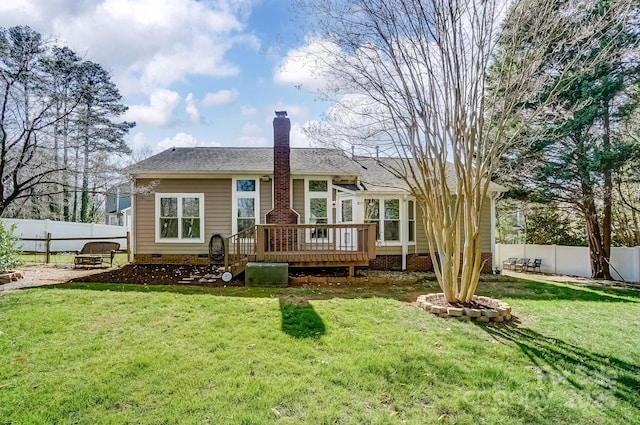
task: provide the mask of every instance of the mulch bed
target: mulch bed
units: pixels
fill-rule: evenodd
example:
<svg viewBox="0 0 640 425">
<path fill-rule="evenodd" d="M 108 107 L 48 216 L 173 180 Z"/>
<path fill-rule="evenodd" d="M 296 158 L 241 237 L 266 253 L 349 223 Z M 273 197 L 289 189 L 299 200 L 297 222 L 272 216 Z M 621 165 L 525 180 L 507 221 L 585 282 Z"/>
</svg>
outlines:
<svg viewBox="0 0 640 425">
<path fill-rule="evenodd" d="M 196 275 L 204 275 L 215 272 L 218 266 L 175 265 L 128 264 L 116 269 L 110 269 L 103 272 L 73 279 L 69 282 L 115 283 L 123 283 L 157 285 L 178 285 L 180 280 Z M 243 280 L 233 280 L 227 283 L 223 283 L 221 279 L 210 285 L 215 286 L 225 285 L 230 286 L 244 285 Z M 196 285 L 200 284 L 196 279 L 192 284 Z"/>
</svg>

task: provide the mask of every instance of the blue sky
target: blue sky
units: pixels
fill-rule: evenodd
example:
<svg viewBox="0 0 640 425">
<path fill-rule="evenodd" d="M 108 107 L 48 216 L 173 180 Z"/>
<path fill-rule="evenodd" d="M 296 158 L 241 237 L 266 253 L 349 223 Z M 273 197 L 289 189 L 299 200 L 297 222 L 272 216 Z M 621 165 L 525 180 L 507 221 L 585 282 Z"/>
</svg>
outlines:
<svg viewBox="0 0 640 425">
<path fill-rule="evenodd" d="M 312 65 L 304 61 L 305 53 L 310 47 L 301 28 L 305 27 L 291 11 L 288 0 L 1 0 L 0 5 L 0 26 L 28 25 L 44 35 L 55 37 L 86 58 L 100 64 L 111 73 L 129 108 L 126 118 L 138 123 L 127 138 L 131 148 L 138 150 L 147 145 L 154 153 L 175 146 L 270 146 L 272 142 L 272 121 L 275 110 L 287 110 L 292 123 L 292 146 L 307 146 L 312 144 L 300 129 L 318 118 L 332 106 L 320 101 L 313 93 L 320 83 L 314 79 Z"/>
</svg>

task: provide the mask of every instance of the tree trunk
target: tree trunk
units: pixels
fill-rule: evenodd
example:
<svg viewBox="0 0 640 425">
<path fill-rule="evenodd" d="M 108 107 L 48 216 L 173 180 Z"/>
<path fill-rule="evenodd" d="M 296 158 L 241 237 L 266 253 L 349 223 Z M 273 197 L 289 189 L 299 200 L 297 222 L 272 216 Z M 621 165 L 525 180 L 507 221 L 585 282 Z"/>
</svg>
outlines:
<svg viewBox="0 0 640 425">
<path fill-rule="evenodd" d="M 610 160 L 606 159 L 604 165 L 603 173 L 604 179 L 603 186 L 603 208 L 602 231 L 602 267 L 604 278 L 611 280 L 609 266 L 611 242 L 611 235 L 612 231 L 611 227 L 612 217 L 612 195 L 613 189 L 612 174 Z M 609 104 L 605 101 L 603 104 L 603 149 L 606 158 L 610 158 L 610 123 Z"/>
<path fill-rule="evenodd" d="M 89 193 L 89 141 L 85 138 L 83 149 L 83 159 L 82 182 L 81 202 L 80 217 L 80 221 L 84 223 L 88 223 L 89 211 L 89 204 L 90 200 Z"/>
</svg>

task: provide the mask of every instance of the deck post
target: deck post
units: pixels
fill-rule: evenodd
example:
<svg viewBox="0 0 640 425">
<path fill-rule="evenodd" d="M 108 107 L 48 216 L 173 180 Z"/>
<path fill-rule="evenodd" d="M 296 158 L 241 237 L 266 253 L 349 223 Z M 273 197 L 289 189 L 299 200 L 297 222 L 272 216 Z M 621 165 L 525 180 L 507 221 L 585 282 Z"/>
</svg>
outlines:
<svg viewBox="0 0 640 425">
<path fill-rule="evenodd" d="M 368 256 L 369 259 L 375 259 L 376 257 L 375 242 L 376 244 L 375 237 L 375 228 L 376 224 L 371 223 L 373 224 L 368 224 L 367 238 Z"/>
<path fill-rule="evenodd" d="M 261 225 L 256 225 L 255 235 L 256 241 L 255 240 L 256 245 L 255 249 L 256 257 L 256 262 L 260 262 L 264 261 L 265 255 L 265 241 L 264 237 L 265 231 L 265 226 Z"/>
</svg>

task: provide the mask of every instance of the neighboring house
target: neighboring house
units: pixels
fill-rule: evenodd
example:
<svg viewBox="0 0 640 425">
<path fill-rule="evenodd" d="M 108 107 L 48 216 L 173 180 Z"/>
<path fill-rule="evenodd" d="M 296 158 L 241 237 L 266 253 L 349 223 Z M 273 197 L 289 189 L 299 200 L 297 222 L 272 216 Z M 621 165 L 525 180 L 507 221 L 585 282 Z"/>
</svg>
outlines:
<svg viewBox="0 0 640 425">
<path fill-rule="evenodd" d="M 390 158 L 351 157 L 336 149 L 308 148 L 289 148 L 290 123 L 285 113 L 277 113 L 274 123 L 274 148 L 247 148 L 213 147 L 175 148 L 160 153 L 127 168 L 135 187 L 133 201 L 133 258 L 136 263 L 181 263 L 204 264 L 211 262 L 208 254 L 212 235 L 221 235 L 237 252 L 249 242 L 249 260 L 279 261 L 286 257 L 276 255 L 273 251 L 295 253 L 302 259 L 304 249 L 316 249 L 305 254 L 305 263 L 293 261 L 294 265 L 352 265 L 367 265 L 372 268 L 427 270 L 432 268 L 425 234 L 422 228 L 422 213 L 406 189 L 406 184 L 389 170 Z M 494 216 L 494 195 L 485 205 L 482 238 L 483 257 L 487 260 L 485 270 L 490 271 L 492 267 Z M 361 251 L 370 257 L 356 257 L 355 253 Z M 339 251 L 339 257 L 330 255 Z"/>
<path fill-rule="evenodd" d="M 110 188 L 105 194 L 105 224 L 125 227 L 130 228 L 132 220 L 132 211 L 131 184 L 129 181 Z"/>
</svg>

